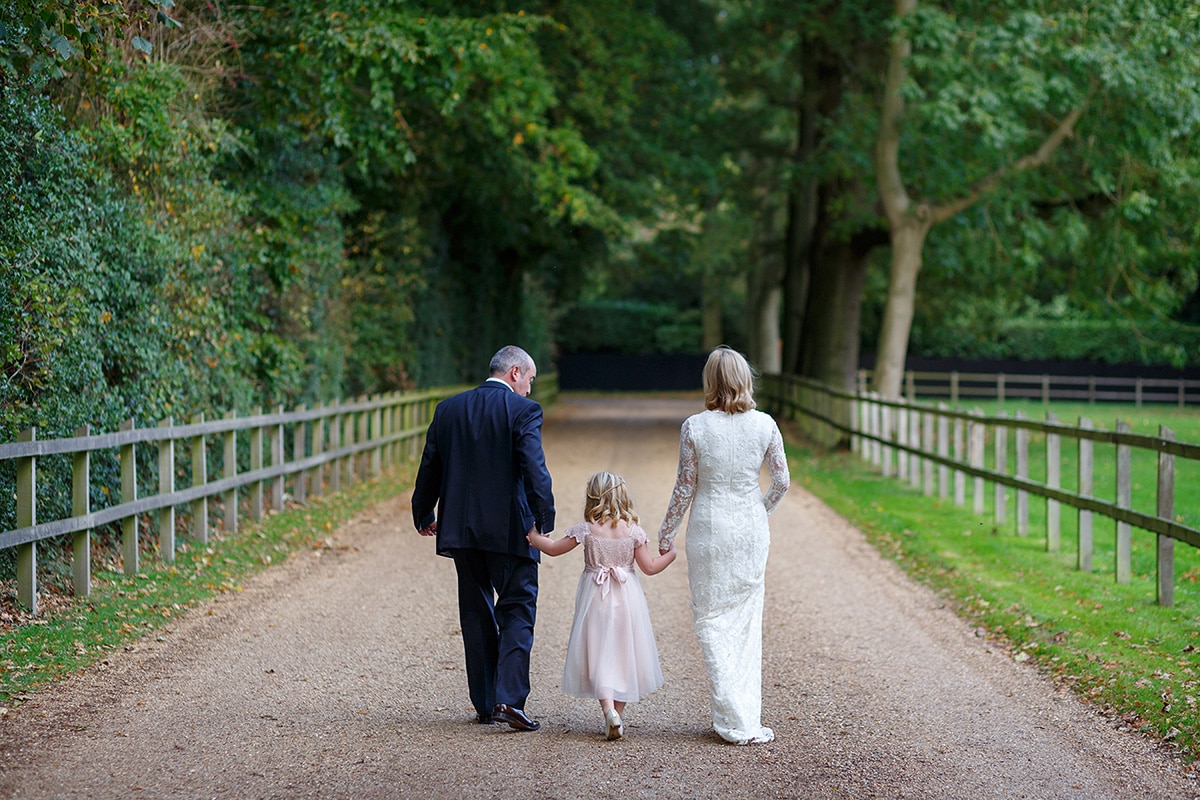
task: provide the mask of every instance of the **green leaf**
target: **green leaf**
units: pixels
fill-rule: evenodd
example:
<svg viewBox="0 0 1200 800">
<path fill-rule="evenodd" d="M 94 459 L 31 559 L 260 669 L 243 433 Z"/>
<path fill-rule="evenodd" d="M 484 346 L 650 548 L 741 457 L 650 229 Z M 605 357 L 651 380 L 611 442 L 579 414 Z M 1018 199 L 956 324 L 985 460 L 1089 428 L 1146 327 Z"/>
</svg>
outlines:
<svg viewBox="0 0 1200 800">
<path fill-rule="evenodd" d="M 153 48 L 153 44 L 149 41 L 141 37 L 134 37 L 132 43 L 134 48 L 148 55 L 152 54 Z"/>
<path fill-rule="evenodd" d="M 61 35 L 56 35 L 49 41 L 49 45 L 62 59 L 67 59 L 80 52 L 75 49 L 67 39 L 67 38 Z"/>
</svg>

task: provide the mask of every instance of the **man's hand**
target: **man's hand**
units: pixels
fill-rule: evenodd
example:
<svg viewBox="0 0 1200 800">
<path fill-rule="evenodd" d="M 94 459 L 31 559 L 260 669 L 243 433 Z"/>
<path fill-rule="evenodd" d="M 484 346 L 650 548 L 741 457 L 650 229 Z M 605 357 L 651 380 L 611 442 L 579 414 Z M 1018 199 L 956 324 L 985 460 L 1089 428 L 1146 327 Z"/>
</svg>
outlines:
<svg viewBox="0 0 1200 800">
<path fill-rule="evenodd" d="M 422 529 L 419 529 L 418 533 L 423 536 L 432 536 L 436 535 L 437 531 L 437 524 L 436 520 L 428 526 Z"/>
</svg>

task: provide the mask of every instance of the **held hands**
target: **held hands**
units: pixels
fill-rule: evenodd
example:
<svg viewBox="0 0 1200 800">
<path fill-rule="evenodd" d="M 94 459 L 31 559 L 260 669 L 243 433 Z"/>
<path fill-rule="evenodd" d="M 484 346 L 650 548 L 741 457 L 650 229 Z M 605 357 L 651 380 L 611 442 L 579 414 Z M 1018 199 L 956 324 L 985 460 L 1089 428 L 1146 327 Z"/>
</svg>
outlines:
<svg viewBox="0 0 1200 800">
<path fill-rule="evenodd" d="M 428 526 L 418 530 L 418 533 L 423 536 L 434 536 L 437 532 L 437 524 L 436 520 Z"/>
<path fill-rule="evenodd" d="M 544 551 L 546 547 L 554 542 L 550 537 L 538 532 L 535 526 L 529 530 L 526 537 L 529 544 L 540 551 Z"/>
</svg>

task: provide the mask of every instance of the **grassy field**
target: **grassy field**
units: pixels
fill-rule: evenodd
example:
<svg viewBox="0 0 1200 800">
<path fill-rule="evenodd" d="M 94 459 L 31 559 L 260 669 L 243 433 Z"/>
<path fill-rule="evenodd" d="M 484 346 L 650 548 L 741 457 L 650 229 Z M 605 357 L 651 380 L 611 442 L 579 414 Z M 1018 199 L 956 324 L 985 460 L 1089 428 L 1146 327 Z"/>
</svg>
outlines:
<svg viewBox="0 0 1200 800">
<path fill-rule="evenodd" d="M 1016 537 L 1014 492 L 1009 489 L 1007 523 L 1001 528 L 994 523 L 993 486 L 985 485 L 986 514 L 973 515 L 969 478 L 965 508 L 924 494 L 905 483 L 883 477 L 852 453 L 830 453 L 801 444 L 789 447 L 794 478 L 865 531 L 876 547 L 951 600 L 959 612 L 1009 648 L 1015 660 L 1030 662 L 1130 729 L 1137 729 L 1172 743 L 1189 762 L 1200 754 L 1200 553 L 1189 545 L 1176 544 L 1175 606 L 1167 609 L 1156 604 L 1154 554 L 1156 537 L 1144 531 L 1133 530 L 1133 581 L 1127 585 L 1116 584 L 1113 573 L 1114 522 L 1096 517 L 1094 571 L 1086 574 L 1077 570 L 1076 511 L 1062 508 L 1062 551 L 1047 553 L 1044 500 L 1030 497 L 1030 536 Z M 1159 423 L 1173 428 L 1181 441 L 1200 442 L 1200 413 L 1167 408 L 1053 404 L 1050 409 L 1066 422 L 1085 415 L 1102 428 L 1113 428 L 1118 417 L 1129 421 L 1135 432 L 1157 433 Z M 1176 515 L 1194 527 L 1200 519 L 1200 473 L 1194 464 L 1177 461 Z M 1134 507 L 1153 513 L 1157 460 L 1149 454 L 1134 454 Z M 1112 498 L 1115 455 L 1111 446 L 1096 446 L 1095 496 Z M 1063 441 L 1063 487 L 1077 486 L 1077 455 L 1073 442 Z M 1045 436 L 1034 436 L 1030 447 L 1031 478 L 1045 479 Z M 1045 405 L 1005 403 L 1007 414 L 1023 407 L 1029 417 L 1045 419 Z M 987 466 L 994 464 L 989 437 Z M 1009 453 L 1010 473 L 1016 456 Z M 994 403 L 984 413 L 995 414 Z"/>
</svg>

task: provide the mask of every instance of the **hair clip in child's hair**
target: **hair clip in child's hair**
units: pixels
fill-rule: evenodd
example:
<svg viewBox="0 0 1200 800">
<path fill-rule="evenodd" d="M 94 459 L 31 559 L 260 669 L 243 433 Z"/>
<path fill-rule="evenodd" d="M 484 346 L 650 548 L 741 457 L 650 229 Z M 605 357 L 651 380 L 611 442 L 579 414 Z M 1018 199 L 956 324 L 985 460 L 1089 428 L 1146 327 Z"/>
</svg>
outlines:
<svg viewBox="0 0 1200 800">
<path fill-rule="evenodd" d="M 602 492 L 597 496 L 589 494 L 586 496 L 590 499 L 599 501 L 606 495 L 625 484 L 625 479 L 620 479 L 617 483 Z"/>
</svg>

